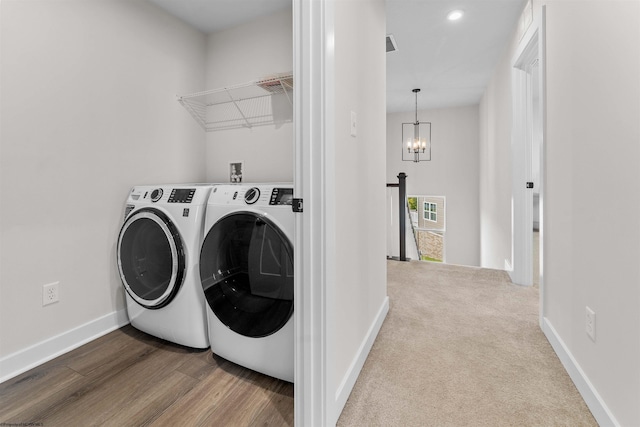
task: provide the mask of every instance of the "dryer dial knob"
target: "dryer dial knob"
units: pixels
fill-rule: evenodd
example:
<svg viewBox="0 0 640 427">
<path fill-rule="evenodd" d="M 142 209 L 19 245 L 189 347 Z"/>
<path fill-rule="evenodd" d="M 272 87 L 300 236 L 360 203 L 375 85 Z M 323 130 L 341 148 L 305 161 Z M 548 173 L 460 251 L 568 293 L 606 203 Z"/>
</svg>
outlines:
<svg viewBox="0 0 640 427">
<path fill-rule="evenodd" d="M 245 194 L 244 199 L 247 204 L 253 204 L 259 199 L 260 195 L 260 191 L 258 188 L 254 187 L 248 190 Z"/>
<path fill-rule="evenodd" d="M 157 202 L 161 198 L 163 194 L 163 190 L 159 188 L 153 190 L 150 197 L 152 202 Z"/>
</svg>

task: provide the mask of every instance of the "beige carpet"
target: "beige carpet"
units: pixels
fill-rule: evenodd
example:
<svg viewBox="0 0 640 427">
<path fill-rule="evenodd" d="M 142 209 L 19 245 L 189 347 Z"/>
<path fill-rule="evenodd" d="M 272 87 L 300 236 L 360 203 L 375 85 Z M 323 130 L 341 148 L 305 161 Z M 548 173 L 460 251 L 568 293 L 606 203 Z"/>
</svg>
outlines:
<svg viewBox="0 0 640 427">
<path fill-rule="evenodd" d="M 338 426 L 593 426 L 597 424 L 538 326 L 538 288 L 512 285 L 506 272 L 415 261 L 408 263 L 388 261 L 388 294 L 390 298 L 390 310 L 361 374 L 338 422 Z"/>
</svg>

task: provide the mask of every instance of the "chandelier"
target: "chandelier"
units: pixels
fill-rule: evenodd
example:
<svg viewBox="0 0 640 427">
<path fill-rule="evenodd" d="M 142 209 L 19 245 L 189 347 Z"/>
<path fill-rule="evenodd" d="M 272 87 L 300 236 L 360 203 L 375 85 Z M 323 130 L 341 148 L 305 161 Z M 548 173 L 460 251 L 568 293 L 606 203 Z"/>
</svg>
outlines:
<svg viewBox="0 0 640 427">
<path fill-rule="evenodd" d="M 413 89 L 412 92 L 415 93 L 415 122 L 411 123 L 402 123 L 402 130 L 403 152 L 402 160 L 417 162 L 431 160 L 431 122 L 419 122 L 417 112 L 417 96 L 421 89 Z"/>
</svg>

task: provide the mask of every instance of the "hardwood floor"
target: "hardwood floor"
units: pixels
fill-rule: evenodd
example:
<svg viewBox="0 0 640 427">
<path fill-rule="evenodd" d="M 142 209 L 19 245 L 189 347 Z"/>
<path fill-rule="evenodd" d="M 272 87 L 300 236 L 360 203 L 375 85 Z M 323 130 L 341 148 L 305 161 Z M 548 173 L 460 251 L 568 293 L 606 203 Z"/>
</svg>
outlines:
<svg viewBox="0 0 640 427">
<path fill-rule="evenodd" d="M 209 350 L 196 350 L 169 343 L 141 332 L 130 326 L 126 326 L 12 379 L 0 384 L 0 425 L 9 424 L 56 426 L 255 426 L 293 426 L 293 384 L 278 380 L 241 367 L 215 355 Z"/>
</svg>

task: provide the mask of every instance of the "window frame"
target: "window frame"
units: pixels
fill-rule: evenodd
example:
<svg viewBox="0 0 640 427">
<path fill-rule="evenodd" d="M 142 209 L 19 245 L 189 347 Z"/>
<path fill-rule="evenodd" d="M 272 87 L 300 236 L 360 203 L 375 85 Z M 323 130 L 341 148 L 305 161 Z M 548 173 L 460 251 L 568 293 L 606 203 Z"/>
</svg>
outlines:
<svg viewBox="0 0 640 427">
<path fill-rule="evenodd" d="M 428 201 L 424 201 L 423 204 L 423 218 L 424 220 L 436 223 L 438 222 L 437 215 L 437 203 L 433 203 Z M 436 219 L 432 219 L 433 216 Z"/>
</svg>

